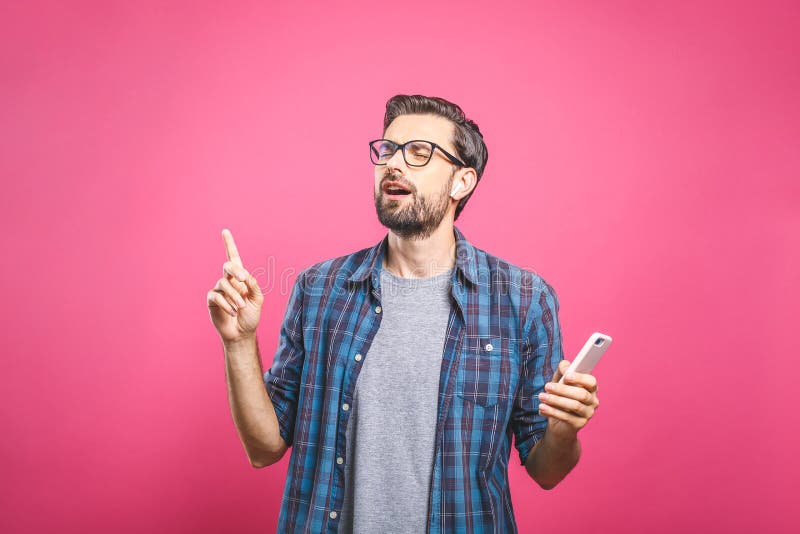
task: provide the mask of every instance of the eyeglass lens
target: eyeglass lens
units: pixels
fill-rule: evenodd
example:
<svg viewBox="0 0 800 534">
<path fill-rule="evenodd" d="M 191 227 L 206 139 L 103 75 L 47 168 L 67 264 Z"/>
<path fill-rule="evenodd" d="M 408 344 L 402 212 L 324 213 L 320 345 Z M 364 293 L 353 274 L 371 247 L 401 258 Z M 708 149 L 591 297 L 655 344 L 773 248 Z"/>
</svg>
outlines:
<svg viewBox="0 0 800 534">
<path fill-rule="evenodd" d="M 403 155 L 407 164 L 413 166 L 421 166 L 426 164 L 431 158 L 433 148 L 430 143 L 422 141 L 414 141 L 405 144 L 403 150 Z M 396 151 L 399 145 L 387 140 L 380 140 L 372 144 L 371 149 L 371 155 L 373 163 L 378 164 L 386 164 Z"/>
</svg>

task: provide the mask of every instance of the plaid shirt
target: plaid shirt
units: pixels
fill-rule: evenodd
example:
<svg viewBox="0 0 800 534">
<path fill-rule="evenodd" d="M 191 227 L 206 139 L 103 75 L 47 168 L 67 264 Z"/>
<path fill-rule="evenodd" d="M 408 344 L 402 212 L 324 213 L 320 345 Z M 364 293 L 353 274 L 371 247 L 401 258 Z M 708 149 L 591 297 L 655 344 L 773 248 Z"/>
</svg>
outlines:
<svg viewBox="0 0 800 534">
<path fill-rule="evenodd" d="M 517 532 L 507 477 L 512 433 L 522 466 L 535 443 L 543 436 L 548 421 L 538 413 L 538 394 L 553 374 L 563 356 L 556 293 L 539 275 L 515 266 L 472 246 L 456 227 L 456 265 L 452 277 L 452 302 L 441 366 L 433 469 L 429 496 L 428 533 L 473 532 Z M 373 247 L 314 265 L 302 271 L 294 284 L 280 332 L 280 341 L 272 367 L 263 376 L 280 425 L 280 434 L 292 448 L 277 531 L 300 533 L 337 532 L 344 495 L 344 465 L 336 460 L 345 458 L 345 433 L 357 378 L 381 321 L 380 271 L 389 236 Z"/>
</svg>

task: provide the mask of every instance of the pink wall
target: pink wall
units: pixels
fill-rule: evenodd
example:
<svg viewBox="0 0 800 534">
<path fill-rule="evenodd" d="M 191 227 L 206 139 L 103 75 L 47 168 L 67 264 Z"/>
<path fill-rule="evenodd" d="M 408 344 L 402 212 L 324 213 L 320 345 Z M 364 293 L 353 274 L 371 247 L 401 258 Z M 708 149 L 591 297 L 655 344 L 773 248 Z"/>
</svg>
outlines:
<svg viewBox="0 0 800 534">
<path fill-rule="evenodd" d="M 484 130 L 491 157 L 484 177 L 459 226 L 476 245 L 543 275 L 559 292 L 566 352 L 574 354 L 594 329 L 611 333 L 616 342 L 598 370 L 602 407 L 582 435 L 585 452 L 578 469 L 553 492 L 540 491 L 512 461 L 512 494 L 521 531 L 597 532 L 758 531 L 787 532 L 797 528 L 797 343 L 789 343 L 798 315 L 800 74 L 797 2 L 641 3 L 478 3 L 468 6 L 410 1 L 398 4 L 276 6 L 259 3 L 7 2 L 0 11 L 0 175 L 2 179 L 2 321 L 0 529 L 5 532 L 274 532 L 288 459 L 266 470 L 251 469 L 237 437 L 227 403 L 221 345 L 208 317 L 205 299 L 225 259 L 220 229 L 232 228 L 247 268 L 294 274 L 309 264 L 374 244 L 385 233 L 374 215 L 366 141 L 379 134 L 384 102 L 398 91 L 438 95 L 460 103 Z M 259 334 L 266 367 L 271 364 L 287 295 L 279 286 L 269 289 Z M 315 140 L 313 158 L 303 151 L 306 141 Z"/>
</svg>

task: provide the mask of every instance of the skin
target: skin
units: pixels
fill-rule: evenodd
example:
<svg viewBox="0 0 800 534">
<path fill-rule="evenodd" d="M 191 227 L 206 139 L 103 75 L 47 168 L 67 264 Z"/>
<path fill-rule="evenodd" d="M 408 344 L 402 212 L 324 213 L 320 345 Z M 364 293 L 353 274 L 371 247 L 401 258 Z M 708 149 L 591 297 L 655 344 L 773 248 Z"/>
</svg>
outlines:
<svg viewBox="0 0 800 534">
<path fill-rule="evenodd" d="M 422 167 L 409 167 L 404 161 L 402 153 L 399 149 L 385 165 L 376 165 L 374 171 L 374 192 L 377 210 L 381 202 L 390 215 L 409 210 L 419 197 L 428 200 L 429 204 L 443 207 L 441 223 L 427 235 L 402 236 L 390 227 L 387 255 L 384 259 L 384 267 L 397 275 L 409 278 L 426 278 L 451 269 L 455 264 L 455 239 L 453 233 L 454 214 L 458 202 L 472 190 L 477 182 L 475 170 L 471 168 L 455 168 L 440 150 L 435 150 L 428 164 Z M 454 125 L 446 119 L 430 115 L 403 115 L 396 118 L 385 131 L 383 137 L 400 144 L 415 139 L 428 140 L 440 145 L 449 153 L 457 155 L 452 140 Z M 388 176 L 411 188 L 412 193 L 398 201 L 386 201 L 381 186 Z M 463 188 L 453 197 L 448 196 L 453 186 L 460 182 Z"/>
<path fill-rule="evenodd" d="M 540 414 L 548 417 L 548 426 L 542 439 L 537 442 L 528 456 L 525 466 L 528 473 L 543 489 L 552 489 L 565 477 L 578 462 L 581 452 L 578 431 L 584 427 L 593 416 L 599 404 L 597 393 L 597 381 L 593 375 L 578 373 L 568 373 L 564 384 L 557 384 L 571 363 L 567 360 L 562 360 L 552 380 L 545 385 L 545 391 L 539 394 L 540 405 L 539 410 Z"/>
<path fill-rule="evenodd" d="M 222 267 L 222 276 L 207 294 L 207 301 L 210 317 L 221 338 L 224 350 L 227 390 L 233 419 L 241 441 L 252 467 L 260 468 L 278 462 L 288 449 L 288 445 L 279 434 L 279 425 L 276 414 L 263 382 L 263 372 L 255 334 L 260 318 L 264 298 L 255 278 L 245 269 L 230 230 L 224 229 L 222 235 L 227 258 Z"/>
<path fill-rule="evenodd" d="M 382 266 L 400 276 L 411 278 L 430 278 L 455 266 L 454 214 L 458 202 L 472 191 L 477 182 L 475 169 L 455 166 L 437 149 L 428 164 L 422 167 L 408 167 L 400 150 L 385 165 L 375 166 L 374 183 L 374 201 L 379 218 L 389 229 L 388 249 Z M 277 463 L 289 447 L 279 434 L 277 417 L 263 383 L 263 374 L 255 335 L 264 298 L 255 280 L 244 267 L 231 232 L 225 228 L 222 233 L 227 259 L 223 266 L 223 275 L 207 295 L 210 317 L 222 340 L 225 354 L 229 400 L 235 424 L 251 464 L 256 468 Z M 550 489 L 556 486 L 578 462 L 581 451 L 578 433 L 593 416 L 599 404 L 596 378 L 589 374 L 576 374 L 565 377 L 565 384 L 557 384 L 570 362 L 564 359 L 540 397 L 540 413 L 548 418 L 548 429 L 531 451 L 526 462 L 526 471 L 541 488 Z M 382 136 L 399 144 L 416 138 L 432 141 L 458 157 L 453 142 L 454 125 L 446 119 L 430 115 L 404 115 L 394 119 Z M 388 200 L 381 187 L 386 180 L 397 180 L 413 192 L 398 200 Z M 410 232 L 409 217 L 420 217 L 430 223 L 417 232 Z M 448 194 L 457 182 L 462 188 L 452 197 Z"/>
</svg>

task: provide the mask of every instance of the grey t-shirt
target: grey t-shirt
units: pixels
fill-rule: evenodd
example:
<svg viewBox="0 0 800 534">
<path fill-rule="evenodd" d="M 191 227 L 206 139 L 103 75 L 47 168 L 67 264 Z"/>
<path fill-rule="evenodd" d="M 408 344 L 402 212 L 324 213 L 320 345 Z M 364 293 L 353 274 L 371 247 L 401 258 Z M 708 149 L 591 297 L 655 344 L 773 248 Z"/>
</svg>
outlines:
<svg viewBox="0 0 800 534">
<path fill-rule="evenodd" d="M 360 534 L 377 533 L 424 533 L 428 514 L 428 498 L 432 470 L 440 372 L 447 324 L 451 307 L 450 289 L 452 270 L 429 278 L 401 278 L 383 268 L 381 272 L 381 324 L 366 355 L 354 391 L 351 414 L 346 432 L 345 493 L 339 532 Z"/>
</svg>

